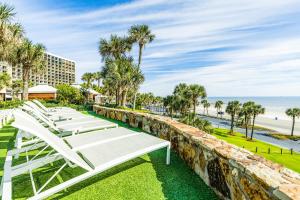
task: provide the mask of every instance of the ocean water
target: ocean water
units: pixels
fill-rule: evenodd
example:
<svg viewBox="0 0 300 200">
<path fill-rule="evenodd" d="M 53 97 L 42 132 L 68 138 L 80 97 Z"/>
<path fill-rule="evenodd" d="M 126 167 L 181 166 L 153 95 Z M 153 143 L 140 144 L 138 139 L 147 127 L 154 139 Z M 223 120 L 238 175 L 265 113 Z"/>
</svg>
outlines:
<svg viewBox="0 0 300 200">
<path fill-rule="evenodd" d="M 296 96 L 298 97 L 208 97 L 208 101 L 211 103 L 211 107 L 208 112 L 215 112 L 213 108 L 214 108 L 214 104 L 217 100 L 221 100 L 224 102 L 223 109 L 224 110 L 226 106 L 226 104 L 230 101 L 237 100 L 241 102 L 242 103 L 249 101 L 253 101 L 257 103 L 257 104 L 261 104 L 266 110 L 265 115 L 264 113 L 263 117 L 272 118 L 274 119 L 276 117 L 279 119 L 290 119 L 285 113 L 286 109 L 295 107 L 300 108 L 300 96 Z M 200 105 L 198 108 L 199 111 L 203 110 Z"/>
</svg>

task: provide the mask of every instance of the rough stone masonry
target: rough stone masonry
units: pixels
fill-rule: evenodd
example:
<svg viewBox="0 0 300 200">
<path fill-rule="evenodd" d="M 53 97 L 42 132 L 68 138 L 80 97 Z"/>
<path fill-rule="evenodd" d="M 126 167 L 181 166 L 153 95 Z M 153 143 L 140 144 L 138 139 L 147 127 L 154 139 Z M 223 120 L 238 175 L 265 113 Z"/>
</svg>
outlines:
<svg viewBox="0 0 300 200">
<path fill-rule="evenodd" d="M 95 105 L 93 108 L 95 112 L 108 118 L 119 120 L 127 123 L 133 127 L 138 127 L 147 132 L 161 138 L 172 141 L 172 150 L 177 152 L 184 161 L 218 194 L 220 198 L 224 199 L 243 200 L 250 200 L 289 199 L 300 200 L 300 175 L 278 164 L 272 162 L 241 148 L 227 143 L 198 129 L 178 122 L 167 117 L 103 107 Z"/>
</svg>

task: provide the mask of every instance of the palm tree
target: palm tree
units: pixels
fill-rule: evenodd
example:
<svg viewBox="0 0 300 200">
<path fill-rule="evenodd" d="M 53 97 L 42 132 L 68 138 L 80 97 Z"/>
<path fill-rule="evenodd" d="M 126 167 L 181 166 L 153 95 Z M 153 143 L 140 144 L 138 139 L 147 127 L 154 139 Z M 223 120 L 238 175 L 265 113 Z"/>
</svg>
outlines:
<svg viewBox="0 0 300 200">
<path fill-rule="evenodd" d="M 201 98 L 205 98 L 206 96 L 206 91 L 204 87 L 200 85 L 196 84 L 193 84 L 189 86 L 191 94 L 192 98 L 191 96 L 193 103 L 193 113 L 196 114 L 196 106 L 199 104 L 198 99 Z"/>
<path fill-rule="evenodd" d="M 134 43 L 138 43 L 139 48 L 138 67 L 140 67 L 142 58 L 142 52 L 146 45 L 146 44 L 150 43 L 154 40 L 155 36 L 155 35 L 151 33 L 151 31 L 147 25 L 135 25 L 131 27 L 128 32 L 129 32 L 129 37 L 130 41 Z M 133 109 L 135 109 L 136 100 L 136 96 L 138 89 L 137 87 L 134 96 Z"/>
<path fill-rule="evenodd" d="M 87 89 L 88 88 L 92 87 L 91 86 L 92 81 L 93 83 L 94 78 L 94 74 L 92 73 L 87 72 L 82 75 L 81 80 L 86 82 Z"/>
<path fill-rule="evenodd" d="M 174 97 L 173 95 L 169 95 L 164 98 L 163 99 L 163 104 L 166 109 L 166 110 L 170 115 L 171 119 L 173 116 L 173 105 Z"/>
<path fill-rule="evenodd" d="M 139 68 L 141 63 L 142 57 L 142 52 L 145 47 L 146 44 L 150 43 L 154 40 L 155 36 L 155 35 L 151 33 L 151 31 L 147 25 L 133 25 L 129 30 L 129 37 L 132 42 L 138 43 L 139 47 L 139 51 L 138 64 Z"/>
<path fill-rule="evenodd" d="M 134 67 L 132 79 L 131 82 L 132 80 L 132 88 L 135 90 L 133 91 L 138 91 L 139 86 L 145 81 L 145 78 L 140 68 L 138 67 Z M 134 92 L 134 103 L 133 107 L 135 110 L 136 96 L 136 92 Z"/>
<path fill-rule="evenodd" d="M 231 124 L 230 133 L 233 134 L 234 122 L 236 116 L 240 111 L 241 108 L 240 107 L 241 105 L 239 101 L 229 101 L 226 108 L 226 113 L 228 113 L 231 117 Z"/>
<path fill-rule="evenodd" d="M 23 98 L 24 100 L 28 100 L 28 87 L 30 75 L 30 71 L 32 73 L 36 73 L 41 70 L 44 69 L 45 65 L 44 57 L 44 53 L 46 49 L 42 44 L 34 44 L 28 39 L 24 39 L 21 45 L 16 48 L 13 56 L 14 56 L 12 60 L 14 65 L 18 65 L 18 64 L 22 66 L 23 75 L 22 80 L 23 78 Z"/>
<path fill-rule="evenodd" d="M 99 72 L 95 72 L 93 76 L 95 81 L 97 81 L 97 86 L 100 87 L 100 85 L 102 77 L 100 70 Z"/>
<path fill-rule="evenodd" d="M 207 103 L 203 104 L 203 106 L 206 110 L 207 116 L 208 114 L 208 108 L 210 107 L 210 103 L 209 102 L 205 102 Z"/>
<path fill-rule="evenodd" d="M 22 26 L 20 24 L 16 23 L 12 23 L 12 21 L 15 15 L 14 10 L 14 8 L 5 4 L 0 3 L 0 60 L 5 61 L 11 63 L 12 59 L 13 49 L 15 49 L 21 42 L 23 38 L 24 31 Z"/>
<path fill-rule="evenodd" d="M 254 102 L 250 101 L 245 103 L 244 103 L 241 110 L 240 114 L 244 117 L 244 121 L 246 132 L 246 140 L 248 136 L 248 128 L 249 122 L 251 118 L 252 112 L 252 108 L 255 104 Z"/>
<path fill-rule="evenodd" d="M 217 111 L 217 118 L 218 116 L 220 111 L 221 111 L 223 103 L 223 101 L 219 100 L 215 102 L 215 107 Z"/>
<path fill-rule="evenodd" d="M 209 102 L 205 99 L 204 98 L 201 102 L 201 103 L 203 106 L 203 115 L 205 115 L 206 106 L 205 108 L 205 105 Z"/>
<path fill-rule="evenodd" d="M 260 105 L 254 105 L 249 109 L 251 109 L 252 117 L 252 123 L 251 138 L 252 141 L 253 137 L 254 129 L 255 125 L 255 121 L 256 117 L 260 114 L 264 114 L 265 112 L 265 108 L 264 108 Z"/>
<path fill-rule="evenodd" d="M 298 119 L 300 116 L 300 109 L 298 108 L 290 108 L 286 110 L 286 116 L 287 114 L 290 118 L 291 116 L 293 121 L 292 123 L 291 136 L 293 136 L 294 132 L 295 120 L 296 116 Z"/>
<path fill-rule="evenodd" d="M 132 45 L 128 37 L 120 37 L 116 35 L 111 35 L 110 38 L 110 40 L 100 39 L 99 46 L 99 52 L 102 57 L 102 60 L 104 60 L 108 58 L 113 59 L 117 59 L 123 57 L 121 56 L 126 56 L 126 53 L 130 51 L 132 47 Z"/>
<path fill-rule="evenodd" d="M 180 112 L 182 114 L 180 115 L 185 115 L 189 112 L 192 105 L 192 94 L 188 85 L 184 83 L 181 83 L 175 87 L 173 94 L 174 95 L 174 99 L 176 106 Z"/>
</svg>

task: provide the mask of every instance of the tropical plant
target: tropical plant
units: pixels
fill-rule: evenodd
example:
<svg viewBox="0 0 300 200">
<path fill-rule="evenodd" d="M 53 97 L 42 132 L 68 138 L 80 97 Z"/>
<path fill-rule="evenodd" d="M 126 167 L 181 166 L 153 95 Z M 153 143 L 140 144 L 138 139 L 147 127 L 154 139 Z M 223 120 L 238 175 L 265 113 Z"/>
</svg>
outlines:
<svg viewBox="0 0 300 200">
<path fill-rule="evenodd" d="M 0 90 L 1 90 L 6 87 L 10 85 L 10 82 L 11 78 L 8 73 L 4 72 L 5 73 L 0 73 Z"/>
<path fill-rule="evenodd" d="M 229 101 L 226 108 L 226 113 L 228 113 L 230 115 L 231 119 L 230 133 L 233 134 L 233 130 L 234 126 L 235 118 L 238 114 L 239 113 L 241 108 L 240 109 L 241 103 L 240 105 L 239 101 Z"/>
<path fill-rule="evenodd" d="M 109 40 L 104 39 L 100 39 L 99 46 L 99 52 L 102 57 L 102 60 L 104 60 L 108 58 L 111 59 L 119 59 L 123 56 L 126 56 L 126 53 L 130 51 L 132 47 L 132 43 L 130 42 L 129 38 L 125 37 L 120 37 L 116 35 L 111 35 Z"/>
<path fill-rule="evenodd" d="M 294 134 L 295 119 L 300 117 L 300 109 L 298 108 L 291 108 L 287 109 L 285 113 L 286 113 L 287 116 L 292 117 L 292 123 L 291 136 L 295 135 Z"/>
<path fill-rule="evenodd" d="M 248 128 L 249 124 L 252 114 L 252 109 L 255 104 L 254 102 L 250 101 L 245 103 L 244 103 L 240 112 L 240 115 L 245 119 L 243 119 L 245 127 L 246 133 L 246 140 L 248 136 Z"/>
<path fill-rule="evenodd" d="M 102 76 L 100 71 L 97 72 L 95 72 L 93 76 L 95 81 L 97 81 L 97 86 L 100 87 L 102 86 L 100 85 L 101 83 Z"/>
<path fill-rule="evenodd" d="M 264 114 L 265 112 L 265 108 L 264 108 L 260 105 L 256 105 L 256 104 L 252 106 L 251 106 L 250 110 L 251 108 L 252 118 L 252 123 L 251 138 L 252 141 L 253 137 L 254 129 L 255 125 L 255 121 L 256 117 L 260 114 Z"/>
<path fill-rule="evenodd" d="M 215 102 L 215 107 L 217 111 L 217 118 L 219 114 L 221 111 L 222 113 L 222 107 L 224 103 L 222 102 L 224 101 L 219 100 Z M 222 116 L 221 117 L 222 119 Z"/>
<path fill-rule="evenodd" d="M 89 72 L 87 72 L 83 74 L 81 78 L 82 81 L 85 81 L 87 88 L 91 88 L 93 80 L 94 80 L 94 74 Z"/>
<path fill-rule="evenodd" d="M 155 35 L 151 33 L 151 31 L 147 25 L 133 25 L 129 30 L 129 37 L 131 41 L 138 44 L 139 48 L 138 66 L 140 67 L 141 62 L 142 58 L 142 52 L 145 47 L 146 44 L 150 43 L 154 40 L 155 36 Z"/>
<path fill-rule="evenodd" d="M 205 88 L 201 85 L 195 84 L 191 84 L 193 85 L 189 85 L 190 93 L 191 91 L 191 96 L 193 104 L 193 113 L 196 114 L 196 106 L 199 105 L 199 98 L 203 98 L 202 99 L 206 97 L 206 92 Z"/>
<path fill-rule="evenodd" d="M 24 39 L 21 45 L 16 48 L 15 47 L 15 51 L 13 55 L 14 56 L 12 60 L 14 65 L 20 65 L 22 66 L 23 78 L 22 76 L 23 84 L 23 98 L 24 100 L 28 100 L 28 88 L 29 84 L 30 72 L 32 73 L 36 73 L 42 70 L 45 66 L 44 53 L 46 49 L 42 44 L 34 44 L 28 39 Z"/>
</svg>

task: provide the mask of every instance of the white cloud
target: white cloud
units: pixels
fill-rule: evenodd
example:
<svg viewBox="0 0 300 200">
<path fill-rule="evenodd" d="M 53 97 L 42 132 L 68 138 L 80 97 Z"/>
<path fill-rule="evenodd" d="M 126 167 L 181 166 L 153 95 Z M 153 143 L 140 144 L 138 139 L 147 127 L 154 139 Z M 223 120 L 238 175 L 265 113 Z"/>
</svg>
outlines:
<svg viewBox="0 0 300 200">
<path fill-rule="evenodd" d="M 259 1 L 247 0 L 229 0 L 225 1 L 213 0 L 207 1 L 201 0 L 173 1 L 161 0 L 151 0 L 134 1 L 105 8 L 96 8 L 91 11 L 73 12 L 61 9 L 55 10 L 46 8 L 41 5 L 42 1 L 17 1 L 8 1 L 15 5 L 18 13 L 18 18 L 25 26 L 29 37 L 36 41 L 42 42 L 48 47 L 49 51 L 77 61 L 78 82 L 82 73 L 86 71 L 97 71 L 101 65 L 101 59 L 97 52 L 98 41 L 100 37 L 108 37 L 110 33 L 125 34 L 132 24 L 148 23 L 157 37 L 154 42 L 146 47 L 144 54 L 143 67 L 146 74 L 146 82 L 142 87 L 142 91 L 150 91 L 160 95 L 165 95 L 171 92 L 175 84 L 180 82 L 197 83 L 205 85 L 209 95 L 223 96 L 238 95 L 295 95 L 296 90 L 300 91 L 300 74 L 298 69 L 300 64 L 300 37 L 299 20 L 300 2 L 296 0 L 263 0 Z"/>
</svg>

